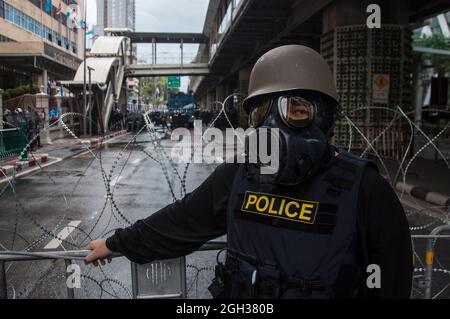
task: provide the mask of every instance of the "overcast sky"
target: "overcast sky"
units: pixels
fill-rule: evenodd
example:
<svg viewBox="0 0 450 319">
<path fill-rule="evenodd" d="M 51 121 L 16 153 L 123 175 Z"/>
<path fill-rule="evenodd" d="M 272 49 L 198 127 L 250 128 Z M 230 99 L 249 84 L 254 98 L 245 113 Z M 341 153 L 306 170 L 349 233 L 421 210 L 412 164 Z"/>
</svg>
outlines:
<svg viewBox="0 0 450 319">
<path fill-rule="evenodd" d="M 201 33 L 203 30 L 204 23 L 209 0 L 136 0 L 136 31 L 147 32 L 186 32 Z M 178 63 L 181 56 L 180 45 L 158 45 L 158 63 Z M 138 45 L 138 58 L 151 61 L 151 44 L 147 45 Z M 96 24 L 96 5 L 94 0 L 88 0 L 88 18 L 89 24 Z M 197 51 L 198 45 L 184 45 L 185 58 L 193 57 Z M 184 91 L 187 87 L 187 77 L 182 80 L 182 88 Z"/>
</svg>

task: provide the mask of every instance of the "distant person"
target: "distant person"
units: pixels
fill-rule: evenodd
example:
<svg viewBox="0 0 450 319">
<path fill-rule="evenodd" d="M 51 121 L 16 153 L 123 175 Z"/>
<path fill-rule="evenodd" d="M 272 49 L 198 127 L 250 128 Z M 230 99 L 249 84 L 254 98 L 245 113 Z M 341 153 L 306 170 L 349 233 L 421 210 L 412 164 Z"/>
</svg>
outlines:
<svg viewBox="0 0 450 319">
<path fill-rule="evenodd" d="M 36 125 L 35 119 L 34 118 L 34 114 L 32 111 L 31 107 L 28 107 L 26 113 L 25 112 L 25 117 L 27 125 L 27 138 L 29 142 L 32 141 L 33 141 L 30 146 L 31 151 L 35 151 L 36 147 L 36 143 L 33 140 L 36 129 L 35 125 Z"/>
<path fill-rule="evenodd" d="M 26 123 L 26 118 L 22 108 L 17 108 L 15 112 L 16 114 L 16 126 L 19 127 L 22 122 Z"/>
<path fill-rule="evenodd" d="M 6 109 L 4 113 L 3 118 L 4 123 L 3 127 L 7 129 L 9 128 L 13 128 L 15 125 L 15 115 L 8 109 Z"/>
<path fill-rule="evenodd" d="M 34 129 L 33 134 L 33 138 L 35 138 L 34 145 L 36 149 L 41 148 L 41 139 L 40 134 L 41 130 L 43 127 L 43 122 L 39 114 L 35 108 L 33 111 L 32 109 L 31 117 L 34 124 L 33 127 Z"/>
<path fill-rule="evenodd" d="M 23 134 L 27 144 L 28 144 L 29 140 L 29 136 L 28 131 L 29 133 L 26 116 L 22 108 L 17 108 L 15 112 L 16 114 L 16 116 L 14 126 L 18 128 L 21 132 L 21 136 Z"/>
</svg>

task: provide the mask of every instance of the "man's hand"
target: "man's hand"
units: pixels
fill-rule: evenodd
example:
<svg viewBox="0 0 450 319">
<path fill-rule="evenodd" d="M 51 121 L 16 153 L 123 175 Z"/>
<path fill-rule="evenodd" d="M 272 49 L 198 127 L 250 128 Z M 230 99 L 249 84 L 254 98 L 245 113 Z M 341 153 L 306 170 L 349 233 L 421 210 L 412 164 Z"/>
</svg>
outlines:
<svg viewBox="0 0 450 319">
<path fill-rule="evenodd" d="M 85 263 L 88 264 L 94 264 L 95 267 L 99 267 L 99 261 L 103 266 L 106 265 L 106 260 L 110 264 L 112 260 L 111 255 L 112 257 L 112 251 L 109 250 L 106 245 L 106 239 L 99 239 L 101 240 L 96 240 L 91 242 L 86 248 L 88 250 L 92 251 L 85 259 Z"/>
</svg>

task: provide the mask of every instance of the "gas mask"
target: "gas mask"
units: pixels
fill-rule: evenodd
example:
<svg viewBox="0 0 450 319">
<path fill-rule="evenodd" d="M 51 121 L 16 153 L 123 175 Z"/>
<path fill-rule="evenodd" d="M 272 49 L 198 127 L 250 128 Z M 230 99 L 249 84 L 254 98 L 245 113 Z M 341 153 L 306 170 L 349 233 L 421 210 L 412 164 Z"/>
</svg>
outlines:
<svg viewBox="0 0 450 319">
<path fill-rule="evenodd" d="M 262 183 L 266 183 L 289 186 L 302 184 L 312 177 L 322 172 L 334 156 L 334 151 L 330 144 L 331 135 L 333 131 L 337 107 L 334 103 L 324 96 L 315 92 L 305 91 L 294 91 L 289 93 L 256 97 L 250 102 L 249 125 L 256 130 L 247 137 L 246 150 L 247 158 L 246 162 L 247 174 Z M 259 140 L 262 131 L 267 132 L 278 132 L 272 136 L 278 138 L 279 154 L 278 171 L 271 173 L 262 173 L 264 166 L 263 161 L 257 160 L 256 163 L 249 160 L 249 155 L 256 150 L 250 150 L 251 135 L 255 133 Z M 258 142 L 257 153 L 261 144 Z"/>
</svg>

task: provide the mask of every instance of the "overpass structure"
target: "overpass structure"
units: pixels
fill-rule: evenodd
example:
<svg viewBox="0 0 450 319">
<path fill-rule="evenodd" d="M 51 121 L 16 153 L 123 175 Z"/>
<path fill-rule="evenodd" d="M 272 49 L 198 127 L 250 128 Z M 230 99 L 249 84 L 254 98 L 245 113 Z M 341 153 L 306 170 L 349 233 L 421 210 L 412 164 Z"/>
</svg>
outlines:
<svg viewBox="0 0 450 319">
<path fill-rule="evenodd" d="M 311 47 L 324 54 L 336 74 L 342 62 L 353 61 L 342 69 L 348 74 L 345 78 L 359 77 L 355 70 L 360 68 L 359 64 L 368 64 L 377 59 L 385 61 L 386 69 L 382 64 L 379 68 L 383 73 L 393 65 L 386 66 L 396 57 L 391 52 L 400 50 L 397 57 L 406 60 L 411 58 L 412 43 L 407 41 L 411 28 L 420 26 L 428 18 L 450 10 L 450 2 L 445 0 L 400 0 L 396 1 L 382 0 L 269 0 L 262 1 L 251 0 L 210 0 L 203 33 L 209 40 L 207 44 L 200 46 L 199 55 L 209 55 L 210 75 L 191 79 L 191 86 L 202 105 L 209 105 L 211 101 L 220 100 L 234 92 L 246 94 L 251 67 L 262 54 L 277 46 L 291 44 L 303 44 Z M 381 17 L 382 29 L 369 30 L 367 26 L 367 8 L 369 4 L 378 4 L 381 9 Z M 341 92 L 346 92 L 349 82 L 341 86 L 337 83 Z M 406 79 L 397 79 L 398 86 L 402 86 Z M 406 65 L 402 62 L 403 71 L 408 71 Z M 378 45 L 381 51 L 374 51 Z M 368 88 L 371 83 L 364 83 Z M 336 58 L 347 59 L 343 61 Z"/>
<path fill-rule="evenodd" d="M 132 44 L 147 43 L 154 43 L 169 44 L 173 43 L 196 44 L 207 44 L 209 40 L 208 40 L 207 36 L 202 33 L 182 33 L 146 32 L 134 32 L 130 30 L 126 29 L 105 29 L 105 31 L 111 35 L 116 36 L 121 36 L 129 38 Z"/>
<path fill-rule="evenodd" d="M 204 76 L 210 74 L 208 57 L 201 59 L 197 58 L 187 64 L 183 63 L 184 44 L 199 44 L 204 47 L 209 41 L 208 37 L 202 33 L 185 33 L 177 32 L 173 33 L 151 32 L 136 32 L 126 29 L 105 29 L 105 32 L 116 37 L 125 37 L 129 39 L 132 47 L 135 44 L 152 44 L 152 55 L 153 59 L 152 64 L 135 64 L 126 67 L 126 75 L 130 77 L 141 77 L 172 76 L 176 75 L 185 76 Z M 179 64 L 157 64 L 157 48 L 158 44 L 179 44 L 181 51 Z"/>
<path fill-rule="evenodd" d="M 183 64 L 183 57 L 179 64 L 156 64 L 157 43 L 180 43 L 182 48 L 183 43 L 207 43 L 207 38 L 201 34 L 183 33 L 135 33 L 125 30 L 109 30 L 109 35 L 100 37 L 95 42 L 86 60 L 79 67 L 74 80 L 60 82 L 80 98 L 85 90 L 85 77 L 89 79 L 86 84 L 91 88 L 86 88 L 89 101 L 83 109 L 85 117 L 92 122 L 97 123 L 95 133 L 105 133 L 110 129 L 109 124 L 113 109 L 120 109 L 125 112 L 128 98 L 127 94 L 126 79 L 131 78 L 167 76 L 205 76 L 210 74 L 208 63 L 195 63 Z M 130 51 L 134 43 L 153 43 L 154 64 L 136 64 L 133 59 L 133 55 Z M 85 70 L 89 70 L 89 74 L 85 74 Z"/>
<path fill-rule="evenodd" d="M 345 111 L 368 105 L 413 105 L 412 75 L 414 71 L 413 52 L 410 29 L 421 25 L 425 19 L 450 10 L 450 2 L 446 0 L 362 0 L 210 0 L 203 31 L 199 33 L 172 33 L 134 32 L 124 29 L 105 29 L 108 36 L 99 38 L 95 43 L 86 62 L 92 69 L 92 79 L 96 93 L 97 107 L 90 105 L 86 107 L 86 112 L 97 112 L 101 119 L 102 129 L 106 131 L 111 110 L 115 107 L 126 104 L 126 88 L 124 82 L 127 77 L 149 77 L 178 75 L 190 76 L 190 87 L 195 93 L 196 99 L 203 108 L 234 93 L 242 97 L 246 95 L 252 66 L 261 55 L 278 45 L 301 44 L 309 46 L 322 53 L 333 70 L 340 99 Z M 161 43 L 181 44 L 181 59 L 179 64 L 157 64 L 157 46 Z M 378 103 L 373 97 L 373 78 L 380 74 L 390 78 L 390 92 L 388 100 Z M 135 64 L 130 57 L 133 44 L 152 43 L 152 64 Z M 368 29 L 367 24 L 367 6 L 374 3 L 381 7 L 381 29 Z M 197 56 L 189 63 L 183 64 L 183 44 L 200 44 Z M 81 80 L 84 75 L 84 65 L 82 65 L 73 81 L 64 83 L 79 93 L 83 86 Z M 386 120 L 382 114 L 376 119 L 367 114 L 360 118 L 381 123 Z M 245 114 L 240 114 L 242 126 L 246 123 Z M 232 101 L 237 109 L 242 99 Z"/>
<path fill-rule="evenodd" d="M 323 55 L 333 71 L 341 104 L 344 111 L 349 112 L 362 107 L 373 106 L 393 108 L 399 105 L 407 110 L 421 103 L 414 92 L 420 88 L 417 66 L 420 60 L 419 51 L 413 49 L 412 30 L 425 24 L 426 19 L 450 11 L 450 1 L 441 0 L 287 0 L 210 0 L 203 33 L 209 40 L 207 44 L 200 45 L 198 56 L 210 56 L 208 61 L 210 74 L 191 78 L 190 87 L 195 93 L 197 102 L 204 108 L 212 105 L 214 101 L 222 101 L 231 94 L 238 93 L 239 99 L 229 100 L 239 112 L 239 124 L 244 127 L 248 121 L 240 105 L 247 93 L 252 66 L 268 50 L 282 45 L 299 44 L 311 47 Z M 358 115 L 356 125 L 368 128 L 367 135 L 372 139 L 370 128 L 386 127 L 392 117 L 392 113 L 367 110 Z M 369 28 L 367 21 L 373 11 L 368 11 L 369 4 L 377 4 L 380 9 L 381 28 Z M 335 141 L 336 145 L 348 145 L 348 128 L 342 124 L 337 126 Z M 376 78 L 388 79 L 387 95 L 381 99 L 375 95 Z M 398 148 L 398 143 L 395 139 L 385 143 Z M 357 147 L 364 144 L 363 140 L 352 143 Z"/>
<path fill-rule="evenodd" d="M 206 63 L 193 63 L 189 64 L 154 64 L 156 65 L 149 64 L 139 64 L 127 66 L 125 72 L 127 77 L 146 77 L 169 76 L 205 76 L 210 74 L 209 65 Z"/>
<path fill-rule="evenodd" d="M 111 37 L 105 36 L 97 39 L 90 52 L 90 56 L 80 65 L 73 81 L 64 81 L 60 83 L 68 88 L 73 93 L 80 97 L 84 91 L 86 89 L 89 96 L 89 103 L 83 107 L 85 117 L 97 124 L 94 130 L 98 133 L 106 133 L 109 129 L 109 123 L 112 110 L 127 103 L 127 91 L 125 77 L 125 68 L 131 64 L 129 56 L 127 56 L 126 51 L 129 44 L 129 39 L 125 37 Z M 85 70 L 89 70 L 89 75 L 86 74 L 90 88 L 85 87 Z"/>
</svg>

